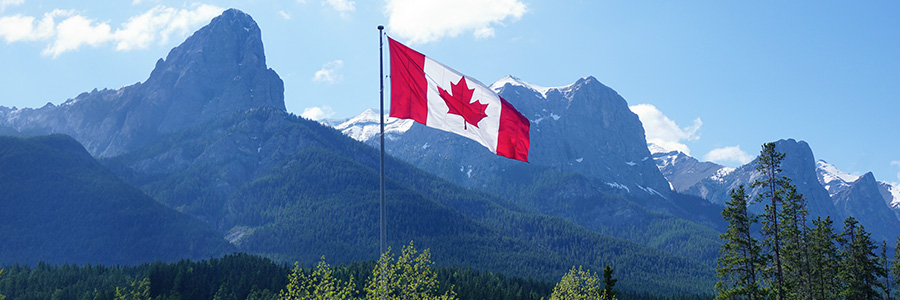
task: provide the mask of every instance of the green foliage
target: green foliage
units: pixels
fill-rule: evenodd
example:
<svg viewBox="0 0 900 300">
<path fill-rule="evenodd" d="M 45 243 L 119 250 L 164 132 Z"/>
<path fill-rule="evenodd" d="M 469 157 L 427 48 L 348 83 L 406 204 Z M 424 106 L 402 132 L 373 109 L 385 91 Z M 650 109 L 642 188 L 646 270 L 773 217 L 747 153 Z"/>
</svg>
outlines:
<svg viewBox="0 0 900 300">
<path fill-rule="evenodd" d="M 900 287 L 900 237 L 897 238 L 894 249 L 894 259 L 891 265 L 890 271 L 894 275 L 893 282 L 895 287 Z M 895 298 L 900 298 L 900 288 L 894 294 Z"/>
<path fill-rule="evenodd" d="M 311 274 L 307 274 L 300 268 L 297 262 L 289 276 L 289 284 L 279 293 L 278 300 L 339 300 L 352 299 L 353 289 L 353 276 L 348 283 L 334 277 L 334 271 L 330 266 L 326 264 L 323 256 L 316 268 Z"/>
<path fill-rule="evenodd" d="M 731 197 L 721 214 L 728 224 L 726 232 L 720 236 L 724 240 L 717 265 L 717 274 L 721 279 L 716 285 L 717 299 L 733 299 L 738 298 L 763 299 L 766 293 L 761 283 L 762 279 L 761 271 L 765 266 L 766 257 L 762 254 L 758 240 L 751 233 L 751 227 L 757 222 L 756 217 L 748 211 L 748 197 L 742 185 L 731 191 Z"/>
<path fill-rule="evenodd" d="M 433 263 L 430 259 L 430 253 L 427 248 L 419 254 L 411 241 L 410 244 L 402 249 L 401 255 L 395 259 L 390 255 L 390 250 L 382 254 L 366 284 L 366 299 L 372 300 L 381 299 L 420 299 L 451 300 L 456 299 L 456 293 L 451 289 L 442 294 L 438 294 L 439 284 L 436 273 L 430 269 Z"/>
<path fill-rule="evenodd" d="M 785 199 L 785 190 L 789 183 L 789 179 L 779 175 L 782 171 L 781 163 L 786 154 L 775 151 L 775 143 L 767 143 L 763 145 L 757 160 L 757 169 L 762 175 L 759 179 L 755 180 L 750 187 L 760 189 L 755 202 L 760 203 L 765 203 L 765 212 L 762 223 L 763 246 L 772 254 L 771 266 L 763 270 L 763 277 L 771 279 L 773 291 L 778 299 L 786 299 L 782 255 L 782 231 L 779 227 L 779 221 L 784 216 L 782 211 Z"/>
<path fill-rule="evenodd" d="M 604 282 L 594 273 L 589 270 L 584 270 L 580 265 L 577 269 L 573 266 L 561 279 L 555 287 L 549 299 L 552 300 L 582 300 L 594 299 L 611 300 L 616 299 L 615 293 L 611 291 L 611 286 L 604 287 Z M 610 282 L 606 282 L 608 285 Z"/>
<path fill-rule="evenodd" d="M 838 293 L 839 297 L 846 299 L 880 299 L 879 290 L 884 288 L 878 278 L 887 276 L 886 270 L 882 269 L 878 261 L 878 257 L 875 252 L 877 247 L 861 224 L 852 217 L 848 217 L 844 223 L 844 230 L 838 240 L 842 247 L 840 255 L 841 259 L 838 275 L 842 288 Z"/>
<path fill-rule="evenodd" d="M 114 300 L 150 300 L 150 282 L 148 278 L 144 278 L 139 281 L 134 281 L 131 283 L 129 288 L 124 288 L 116 287 L 116 290 Z"/>
<path fill-rule="evenodd" d="M 810 271 L 811 299 L 822 300 L 836 299 L 838 285 L 836 275 L 839 269 L 839 252 L 835 243 L 838 237 L 833 230 L 833 223 L 829 216 L 824 219 L 818 218 L 812 221 L 813 225 L 810 234 L 810 239 L 808 249 L 810 255 L 809 262 L 812 267 Z"/>
<path fill-rule="evenodd" d="M 607 296 L 614 299 L 618 293 L 614 289 L 615 284 L 618 280 L 613 278 L 613 273 L 614 271 L 611 266 L 607 264 L 603 271 L 603 284 L 604 282 L 603 294 Z"/>
</svg>

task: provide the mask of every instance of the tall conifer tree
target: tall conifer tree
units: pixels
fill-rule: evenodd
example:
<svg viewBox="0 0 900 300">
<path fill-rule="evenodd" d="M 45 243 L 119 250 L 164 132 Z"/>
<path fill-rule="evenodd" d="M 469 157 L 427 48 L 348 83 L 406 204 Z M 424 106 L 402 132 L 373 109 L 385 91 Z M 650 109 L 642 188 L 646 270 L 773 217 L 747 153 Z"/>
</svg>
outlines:
<svg viewBox="0 0 900 300">
<path fill-rule="evenodd" d="M 863 227 L 851 216 L 844 221 L 844 231 L 841 235 L 839 241 L 842 246 L 841 254 L 842 258 L 838 275 L 843 284 L 839 296 L 844 299 L 881 299 L 881 295 L 878 291 L 883 288 L 878 278 L 883 277 L 885 273 L 878 263 L 878 257 L 875 252 L 877 247 Z"/>
<path fill-rule="evenodd" d="M 762 150 L 757 158 L 757 170 L 763 175 L 750 186 L 754 188 L 760 188 L 756 202 L 765 203 L 765 214 L 763 220 L 763 234 L 765 238 L 763 243 L 773 254 L 772 271 L 766 273 L 773 278 L 773 287 L 777 299 L 781 300 L 786 299 L 784 278 L 783 274 L 780 232 L 779 223 L 780 213 L 784 200 L 784 186 L 790 183 L 787 179 L 779 175 L 782 170 L 780 165 L 786 154 L 775 151 L 775 143 L 767 143 L 762 146 Z"/>
<path fill-rule="evenodd" d="M 722 279 L 715 286 L 717 293 L 716 299 L 730 299 L 741 298 L 754 300 L 765 299 L 766 292 L 761 283 L 761 270 L 765 265 L 765 259 L 762 255 L 759 243 L 751 234 L 751 226 L 757 222 L 756 217 L 750 213 L 747 207 L 748 203 L 748 197 L 742 185 L 731 193 L 731 199 L 726 203 L 726 207 L 722 212 L 723 217 L 728 224 L 726 232 L 720 236 L 724 240 L 717 263 L 717 276 Z"/>
<path fill-rule="evenodd" d="M 809 250 L 810 257 L 811 293 L 812 299 L 821 300 L 828 300 L 836 298 L 837 290 L 837 284 L 835 276 L 838 270 L 840 260 L 839 255 L 839 251 L 835 243 L 838 238 L 833 229 L 833 222 L 829 216 L 824 219 L 818 218 L 812 221 L 813 227 L 810 233 Z"/>
</svg>

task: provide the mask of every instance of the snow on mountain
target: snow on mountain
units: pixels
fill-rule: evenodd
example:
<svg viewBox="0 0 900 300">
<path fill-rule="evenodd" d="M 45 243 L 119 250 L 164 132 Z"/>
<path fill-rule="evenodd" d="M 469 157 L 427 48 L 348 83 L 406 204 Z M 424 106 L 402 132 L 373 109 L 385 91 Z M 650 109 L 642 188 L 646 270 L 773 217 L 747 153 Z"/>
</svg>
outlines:
<svg viewBox="0 0 900 300">
<path fill-rule="evenodd" d="M 380 121 L 378 113 L 370 108 L 362 113 L 334 127 L 344 134 L 356 140 L 364 142 L 376 137 L 380 132 Z M 415 121 L 407 119 L 399 119 L 385 116 L 385 130 L 386 138 L 391 138 L 395 135 L 406 133 L 412 126 Z"/>
<path fill-rule="evenodd" d="M 557 87 L 545 87 L 532 84 L 524 81 L 516 77 L 510 75 L 506 75 L 506 76 L 495 82 L 490 87 L 494 92 L 499 93 L 501 88 L 507 84 L 510 84 L 514 86 L 521 86 L 535 91 L 541 94 L 545 98 L 547 98 L 547 94 L 552 90 L 556 90 L 565 95 L 570 92 L 572 87 L 573 87 L 574 83 L 569 85 Z M 557 116 L 554 116 L 555 120 L 559 118 L 558 114 Z"/>
<path fill-rule="evenodd" d="M 816 163 L 816 168 L 819 181 L 823 186 L 829 192 L 829 196 L 833 197 L 840 192 L 849 188 L 851 183 L 859 179 L 860 176 L 850 174 L 823 160 L 818 160 Z"/>
</svg>

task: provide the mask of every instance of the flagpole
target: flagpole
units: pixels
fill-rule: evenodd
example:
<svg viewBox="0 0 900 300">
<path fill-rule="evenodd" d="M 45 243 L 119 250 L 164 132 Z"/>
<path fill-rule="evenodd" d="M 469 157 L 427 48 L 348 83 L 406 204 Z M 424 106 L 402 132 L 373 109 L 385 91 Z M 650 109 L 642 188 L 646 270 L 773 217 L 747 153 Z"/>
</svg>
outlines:
<svg viewBox="0 0 900 300">
<path fill-rule="evenodd" d="M 379 31 L 379 51 L 380 73 L 380 147 L 380 251 L 379 260 L 386 250 L 386 231 L 385 208 L 385 190 L 384 139 L 384 86 L 383 55 L 383 25 L 378 25 L 377 28 Z M 387 284 L 384 280 L 385 266 L 382 266 L 381 275 L 382 284 Z M 384 299 L 384 290 L 382 289 L 381 299 Z"/>
</svg>

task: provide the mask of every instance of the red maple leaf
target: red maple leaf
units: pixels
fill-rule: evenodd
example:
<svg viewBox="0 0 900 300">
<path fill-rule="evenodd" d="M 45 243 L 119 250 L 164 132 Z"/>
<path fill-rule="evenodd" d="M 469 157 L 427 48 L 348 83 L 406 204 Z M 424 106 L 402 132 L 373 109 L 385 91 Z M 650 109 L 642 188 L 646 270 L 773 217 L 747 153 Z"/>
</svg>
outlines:
<svg viewBox="0 0 900 300">
<path fill-rule="evenodd" d="M 451 82 L 452 95 L 442 88 L 438 87 L 441 98 L 445 101 L 449 109 L 448 114 L 454 114 L 462 116 L 465 120 L 464 127 L 466 122 L 478 128 L 478 123 L 487 116 L 485 112 L 488 104 L 483 104 L 479 101 L 471 102 L 474 93 L 474 89 L 469 89 L 466 82 L 465 77 L 461 77 L 458 83 L 454 84 Z"/>
</svg>

